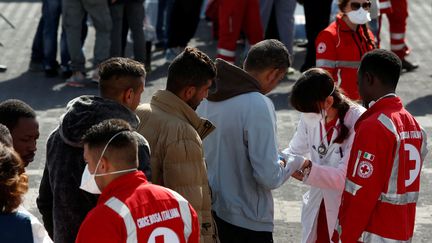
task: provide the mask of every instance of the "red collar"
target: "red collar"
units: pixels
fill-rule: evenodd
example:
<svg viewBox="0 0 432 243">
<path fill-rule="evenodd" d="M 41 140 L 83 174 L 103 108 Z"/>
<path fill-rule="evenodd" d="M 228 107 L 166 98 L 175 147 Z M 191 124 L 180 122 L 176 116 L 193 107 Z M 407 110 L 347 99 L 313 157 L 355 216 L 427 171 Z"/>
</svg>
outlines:
<svg viewBox="0 0 432 243">
<path fill-rule="evenodd" d="M 396 96 L 389 96 L 391 97 L 386 97 L 379 100 L 371 107 L 364 112 L 357 121 L 355 126 L 356 130 L 357 128 L 361 122 L 361 121 L 365 120 L 374 115 L 377 113 L 382 113 L 385 111 L 401 110 L 404 107 L 400 98 Z"/>
<path fill-rule="evenodd" d="M 102 192 L 98 200 L 98 204 L 104 203 L 106 201 L 113 196 L 124 193 L 131 189 L 131 188 L 135 188 L 142 184 L 147 184 L 148 182 L 143 172 L 141 171 L 136 171 L 134 172 L 128 173 L 117 178 L 110 183 Z"/>
<path fill-rule="evenodd" d="M 337 25 L 341 26 L 340 27 L 340 30 L 343 31 L 353 31 L 347 24 L 343 19 L 343 14 L 338 14 L 336 17 L 336 21 Z"/>
</svg>

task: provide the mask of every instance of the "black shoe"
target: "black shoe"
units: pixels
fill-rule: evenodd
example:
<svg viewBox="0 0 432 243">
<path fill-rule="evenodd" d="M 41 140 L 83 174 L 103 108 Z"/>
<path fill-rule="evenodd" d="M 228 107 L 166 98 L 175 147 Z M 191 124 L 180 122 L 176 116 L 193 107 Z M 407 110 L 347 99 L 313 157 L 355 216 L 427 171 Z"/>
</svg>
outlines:
<svg viewBox="0 0 432 243">
<path fill-rule="evenodd" d="M 35 61 L 31 60 L 29 64 L 29 71 L 34 72 L 40 72 L 44 71 L 43 63 L 39 61 Z"/>
<path fill-rule="evenodd" d="M 61 77 L 65 79 L 67 79 L 71 77 L 73 73 L 69 66 L 63 66 L 62 64 L 61 69 Z"/>
<path fill-rule="evenodd" d="M 403 59 L 402 62 L 402 70 L 406 70 L 404 71 L 409 72 L 413 71 L 419 67 L 419 65 L 418 64 L 414 64 L 410 62 L 405 59 Z"/>
<path fill-rule="evenodd" d="M 45 69 L 45 76 L 49 78 L 52 78 L 58 76 L 58 73 L 57 68 L 49 68 Z"/>
<path fill-rule="evenodd" d="M 4 65 L 0 65 L 0 72 L 5 72 L 7 69 L 8 68 Z"/>
</svg>

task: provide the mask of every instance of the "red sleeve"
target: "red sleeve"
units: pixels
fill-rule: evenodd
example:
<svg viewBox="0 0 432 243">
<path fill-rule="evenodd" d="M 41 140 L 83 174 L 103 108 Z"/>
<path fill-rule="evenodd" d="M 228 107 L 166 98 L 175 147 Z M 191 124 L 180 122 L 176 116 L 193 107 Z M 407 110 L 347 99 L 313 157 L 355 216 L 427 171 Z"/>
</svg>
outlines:
<svg viewBox="0 0 432 243">
<path fill-rule="evenodd" d="M 191 211 L 192 225 L 192 232 L 189 238 L 188 243 L 199 243 L 200 241 L 200 227 L 198 217 L 196 212 L 190 204 L 189 203 L 190 213 Z"/>
<path fill-rule="evenodd" d="M 316 50 L 316 66 L 324 69 L 328 71 L 333 77 L 336 82 L 337 80 L 337 75 L 335 66 L 337 57 L 336 44 L 332 35 L 329 31 L 323 29 L 317 37 L 315 44 Z"/>
<path fill-rule="evenodd" d="M 98 207 L 89 212 L 89 213 L 81 225 L 77 236 L 76 243 L 90 243 L 97 242 L 112 243 L 125 242 L 126 236 L 126 230 L 122 218 L 116 213 L 110 209 L 105 206 L 98 206 Z"/>
<path fill-rule="evenodd" d="M 375 123 L 369 122 L 360 125 L 355 137 L 348 164 L 346 185 L 342 197 L 342 202 L 339 214 L 339 221 L 341 232 L 341 237 L 342 242 L 356 242 L 366 228 L 381 193 L 388 180 L 390 172 L 386 171 L 391 167 L 395 145 L 395 138 L 376 121 Z"/>
</svg>

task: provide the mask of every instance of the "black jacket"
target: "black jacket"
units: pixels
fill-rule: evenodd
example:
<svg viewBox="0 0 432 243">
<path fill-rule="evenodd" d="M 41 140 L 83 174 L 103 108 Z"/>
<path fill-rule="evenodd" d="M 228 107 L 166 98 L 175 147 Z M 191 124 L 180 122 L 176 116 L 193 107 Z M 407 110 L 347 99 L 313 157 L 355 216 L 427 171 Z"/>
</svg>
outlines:
<svg viewBox="0 0 432 243">
<path fill-rule="evenodd" d="M 85 162 L 83 158 L 83 148 L 80 142 L 81 138 L 88 129 L 93 125 L 108 119 L 116 118 L 125 120 L 134 128 L 138 127 L 139 120 L 134 112 L 115 101 L 93 96 L 81 96 L 73 100 L 68 103 L 66 113 L 62 116 L 60 124 L 50 135 L 47 142 L 46 157 L 46 162 L 37 200 L 37 205 L 42 216 L 44 224 L 49 234 L 54 242 L 65 243 L 74 242 L 81 224 L 87 214 L 96 204 L 97 200 L 97 196 L 86 192 L 79 188 L 83 171 L 85 167 Z M 148 143 L 140 134 L 136 133 L 138 139 L 139 149 L 139 169 L 143 171 L 149 180 L 151 180 L 150 157 L 150 151 Z"/>
</svg>

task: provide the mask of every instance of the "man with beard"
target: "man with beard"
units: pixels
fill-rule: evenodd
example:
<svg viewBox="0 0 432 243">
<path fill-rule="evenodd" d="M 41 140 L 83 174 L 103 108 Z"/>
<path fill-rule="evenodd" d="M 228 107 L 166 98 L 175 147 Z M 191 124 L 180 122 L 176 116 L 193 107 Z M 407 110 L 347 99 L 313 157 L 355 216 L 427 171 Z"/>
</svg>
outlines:
<svg viewBox="0 0 432 243">
<path fill-rule="evenodd" d="M 152 170 L 152 182 L 169 188 L 177 192 L 188 200 L 197 212 L 201 227 L 201 242 L 216 242 L 216 235 L 211 213 L 211 198 L 203 152 L 202 140 L 215 128 L 210 122 L 201 118 L 194 112 L 202 100 L 207 97 L 209 89 L 216 75 L 216 69 L 214 64 L 207 55 L 195 48 L 186 47 L 184 51 L 176 57 L 169 67 L 167 81 L 166 90 L 159 90 L 154 94 L 150 103 L 139 106 L 136 111 L 140 119 L 138 130 L 148 141 L 152 152 L 150 161 Z"/>
</svg>

